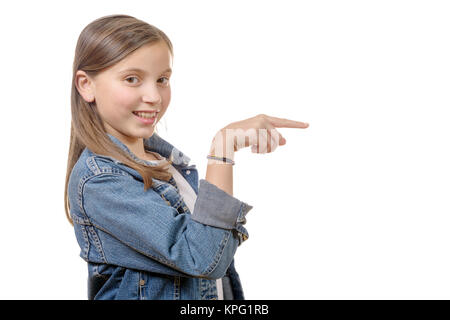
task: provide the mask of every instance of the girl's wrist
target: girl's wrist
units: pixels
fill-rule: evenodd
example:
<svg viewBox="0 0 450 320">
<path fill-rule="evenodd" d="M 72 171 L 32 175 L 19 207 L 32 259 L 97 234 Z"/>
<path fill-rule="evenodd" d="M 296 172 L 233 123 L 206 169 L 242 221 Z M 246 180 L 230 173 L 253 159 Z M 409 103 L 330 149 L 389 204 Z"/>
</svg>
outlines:
<svg viewBox="0 0 450 320">
<path fill-rule="evenodd" d="M 208 155 L 207 157 L 208 161 L 208 165 L 211 164 L 216 164 L 233 165 L 236 163 L 232 159 L 224 157 L 219 157 L 212 155 Z"/>
</svg>

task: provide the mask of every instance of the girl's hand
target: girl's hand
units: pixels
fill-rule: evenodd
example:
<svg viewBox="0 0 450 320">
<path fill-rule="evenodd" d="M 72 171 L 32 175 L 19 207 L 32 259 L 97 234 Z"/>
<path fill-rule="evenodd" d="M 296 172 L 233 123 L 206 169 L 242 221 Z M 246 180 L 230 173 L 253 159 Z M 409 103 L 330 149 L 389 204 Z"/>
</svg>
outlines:
<svg viewBox="0 0 450 320">
<path fill-rule="evenodd" d="M 286 140 L 275 128 L 299 128 L 304 129 L 308 127 L 309 123 L 274 117 L 263 114 L 260 114 L 254 117 L 240 121 L 234 122 L 226 126 L 220 130 L 214 139 L 210 151 L 219 156 L 224 156 L 233 159 L 235 152 L 245 147 L 252 146 L 252 153 L 269 153 L 274 151 L 280 145 L 286 144 Z"/>
</svg>

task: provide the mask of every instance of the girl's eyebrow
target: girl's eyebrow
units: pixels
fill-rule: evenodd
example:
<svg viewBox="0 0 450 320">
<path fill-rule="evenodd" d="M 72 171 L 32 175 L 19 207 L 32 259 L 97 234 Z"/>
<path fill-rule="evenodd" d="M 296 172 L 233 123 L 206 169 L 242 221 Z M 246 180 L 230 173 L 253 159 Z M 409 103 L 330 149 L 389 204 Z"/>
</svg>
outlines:
<svg viewBox="0 0 450 320">
<path fill-rule="evenodd" d="M 132 68 L 129 68 L 119 71 L 119 73 L 132 72 L 138 72 L 143 74 L 147 74 L 148 73 L 144 70 L 139 68 L 134 67 L 130 67 Z M 166 73 L 167 72 L 172 73 L 172 70 L 169 66 L 169 68 L 163 71 L 162 73 Z"/>
</svg>

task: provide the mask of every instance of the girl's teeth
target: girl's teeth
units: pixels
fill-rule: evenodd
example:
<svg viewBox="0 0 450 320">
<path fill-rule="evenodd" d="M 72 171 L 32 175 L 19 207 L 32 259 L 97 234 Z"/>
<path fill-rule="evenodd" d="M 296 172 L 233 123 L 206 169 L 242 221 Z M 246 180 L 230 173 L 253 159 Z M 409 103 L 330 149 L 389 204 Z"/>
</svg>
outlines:
<svg viewBox="0 0 450 320">
<path fill-rule="evenodd" d="M 153 118 L 156 116 L 156 113 L 153 113 L 139 112 L 134 113 L 137 114 L 139 117 L 148 119 Z"/>
</svg>

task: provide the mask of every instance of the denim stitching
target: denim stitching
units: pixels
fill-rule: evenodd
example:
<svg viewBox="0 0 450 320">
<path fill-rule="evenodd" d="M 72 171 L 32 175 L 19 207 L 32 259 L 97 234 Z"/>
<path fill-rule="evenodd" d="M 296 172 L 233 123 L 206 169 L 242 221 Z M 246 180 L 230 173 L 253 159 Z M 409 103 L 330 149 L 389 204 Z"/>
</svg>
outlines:
<svg viewBox="0 0 450 320">
<path fill-rule="evenodd" d="M 90 221 L 88 220 L 90 219 L 80 217 L 76 215 L 71 215 L 73 222 L 78 224 L 81 225 L 91 225 Z"/>
<path fill-rule="evenodd" d="M 116 239 L 127 246 L 131 247 L 134 250 L 146 256 L 156 260 L 169 266 L 170 266 L 179 271 L 183 271 L 181 269 L 177 269 L 175 264 L 161 257 L 157 256 L 154 255 L 147 252 L 142 251 L 127 244 L 122 242 L 120 239 Z M 109 232 L 97 225 L 93 223 L 92 225 L 96 228 L 109 234 Z"/>
<path fill-rule="evenodd" d="M 178 276 L 174 276 L 174 300 L 179 300 L 180 294 L 180 277 Z"/>
<path fill-rule="evenodd" d="M 85 226 L 80 226 L 80 227 L 82 231 L 83 237 L 85 241 L 85 246 L 84 244 L 83 252 L 82 250 L 85 259 L 88 259 L 90 243 L 89 243 L 87 231 L 85 230 Z"/>
<path fill-rule="evenodd" d="M 94 158 L 95 158 L 95 156 L 91 156 L 86 159 L 86 163 L 89 169 L 95 174 L 99 172 L 100 170 Z"/>
<path fill-rule="evenodd" d="M 83 214 L 87 217 L 87 216 L 84 211 L 82 201 L 84 184 L 89 178 L 93 176 L 94 175 L 89 175 L 81 178 L 79 183 L 78 186 L 78 202 L 79 208 Z"/>
<path fill-rule="evenodd" d="M 108 263 L 103 250 L 102 245 L 98 236 L 95 230 L 92 225 L 88 227 L 88 229 L 93 239 L 95 245 L 98 251 L 101 255 L 102 259 L 104 263 Z"/>
<path fill-rule="evenodd" d="M 165 198 L 164 194 L 160 194 L 160 195 L 166 202 L 170 207 L 171 205 L 170 201 Z"/>
<path fill-rule="evenodd" d="M 228 241 L 230 237 L 231 233 L 231 231 L 227 231 L 221 241 L 219 250 L 213 260 L 213 261 L 203 274 L 205 275 L 209 275 L 216 267 L 218 263 L 219 262 Z"/>
</svg>

